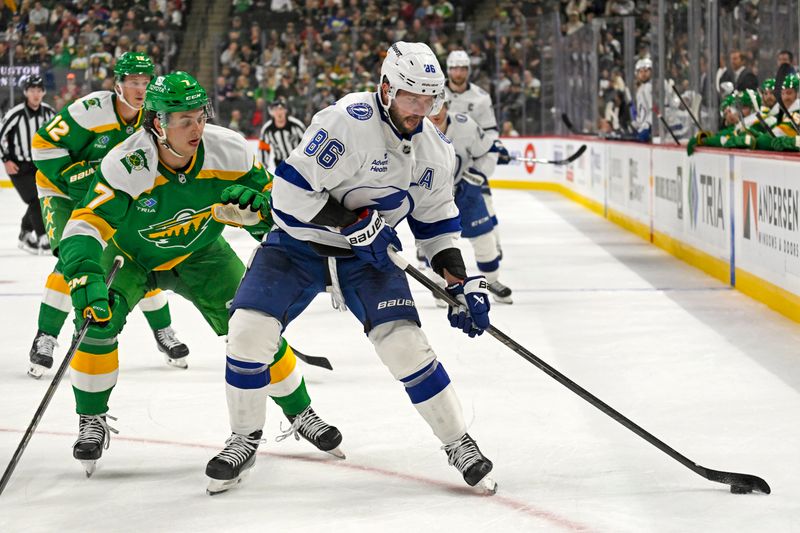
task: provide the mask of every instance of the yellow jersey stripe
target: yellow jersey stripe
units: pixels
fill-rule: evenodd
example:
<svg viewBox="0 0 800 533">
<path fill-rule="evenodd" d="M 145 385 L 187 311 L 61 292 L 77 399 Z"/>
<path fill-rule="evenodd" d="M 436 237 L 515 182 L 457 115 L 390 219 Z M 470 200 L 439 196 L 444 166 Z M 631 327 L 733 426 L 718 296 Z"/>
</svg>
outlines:
<svg viewBox="0 0 800 533">
<path fill-rule="evenodd" d="M 228 171 L 212 169 L 203 169 L 197 174 L 196 179 L 218 179 L 226 181 L 234 181 L 242 177 L 245 173 L 238 171 Z"/>
<path fill-rule="evenodd" d="M 74 357 L 71 362 L 70 367 L 85 374 L 98 375 L 112 373 L 118 369 L 118 349 L 114 348 L 111 352 L 104 354 L 91 354 L 77 349 Z"/>
<path fill-rule="evenodd" d="M 97 230 L 104 241 L 107 241 L 111 239 L 116 231 L 103 219 L 97 215 L 89 208 L 80 208 L 73 211 L 70 221 L 75 221 L 84 222 L 92 226 Z"/>
<path fill-rule="evenodd" d="M 286 377 L 290 375 L 295 368 L 297 359 L 291 347 L 288 345 L 285 353 L 281 360 L 269 368 L 270 376 L 270 384 L 277 383 L 283 381 Z"/>
</svg>

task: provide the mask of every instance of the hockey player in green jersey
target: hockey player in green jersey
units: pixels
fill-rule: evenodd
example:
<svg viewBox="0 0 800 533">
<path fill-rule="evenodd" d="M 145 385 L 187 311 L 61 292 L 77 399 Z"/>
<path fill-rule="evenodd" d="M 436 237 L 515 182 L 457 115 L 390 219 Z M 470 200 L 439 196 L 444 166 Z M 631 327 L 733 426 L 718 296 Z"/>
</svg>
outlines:
<svg viewBox="0 0 800 533">
<path fill-rule="evenodd" d="M 118 59 L 114 67 L 115 81 L 114 91 L 98 91 L 81 98 L 63 109 L 34 136 L 32 144 L 34 162 L 38 169 L 36 179 L 45 226 L 55 255 L 59 255 L 59 243 L 63 229 L 76 202 L 82 199 L 93 176 L 97 162 L 116 145 L 131 136 L 141 125 L 145 90 L 154 73 L 154 66 L 149 56 L 128 51 Z M 38 330 L 29 355 L 30 359 L 29 375 L 38 379 L 53 363 L 53 351 L 59 334 L 71 308 L 68 288 L 65 282 L 59 262 L 48 277 L 39 311 Z M 166 296 L 156 287 L 139 305 L 151 326 L 160 351 L 164 352 L 168 363 L 179 368 L 186 368 L 187 347 L 175 337 Z"/>
<path fill-rule="evenodd" d="M 193 77 L 181 71 L 154 78 L 148 87 L 142 129 L 110 151 L 98 166 L 88 193 L 72 213 L 62 236 L 61 259 L 77 317 L 91 316 L 94 322 L 72 360 L 70 375 L 79 414 L 79 436 L 72 451 L 75 458 L 83 461 L 89 475 L 111 439 L 106 421 L 108 402 L 118 374 L 117 338 L 131 309 L 154 286 L 170 289 L 193 303 L 217 335 L 228 334 L 228 304 L 233 298 L 246 268 L 222 236 L 224 224 L 241 225 L 259 240 L 270 228 L 269 193 L 272 178 L 248 150 L 245 139 L 231 130 L 205 123 L 214 114 L 205 91 Z M 267 373 L 271 377 L 264 383 L 247 383 L 249 387 L 272 397 L 293 424 L 287 433 L 306 438 L 319 449 L 339 455 L 340 431 L 322 421 L 314 412 L 293 349 L 282 340 Z M 117 254 L 126 259 L 108 291 L 103 277 Z M 234 443 L 243 448 L 257 447 L 262 437 L 260 433 Z M 228 364 L 226 372 L 246 381 L 254 369 L 231 368 Z M 223 465 L 236 457 L 220 454 L 215 460 Z M 240 389 L 226 387 L 229 395 Z"/>
</svg>

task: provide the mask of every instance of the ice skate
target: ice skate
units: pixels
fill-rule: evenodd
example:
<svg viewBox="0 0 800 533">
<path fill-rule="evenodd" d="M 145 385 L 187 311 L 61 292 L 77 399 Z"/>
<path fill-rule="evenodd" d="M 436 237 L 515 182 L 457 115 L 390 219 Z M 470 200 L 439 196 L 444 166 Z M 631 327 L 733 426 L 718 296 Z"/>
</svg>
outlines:
<svg viewBox="0 0 800 533">
<path fill-rule="evenodd" d="M 426 257 L 422 249 L 418 248 L 416 250 L 416 256 L 418 263 L 418 270 L 424 270 L 430 267 Z"/>
<path fill-rule="evenodd" d="M 475 442 L 468 434 L 464 434 L 459 440 L 442 446 L 448 456 L 448 463 L 454 466 L 461 472 L 466 483 L 471 486 L 476 487 L 490 494 L 497 493 L 497 483 L 488 476 L 493 467 L 493 463 L 483 455 Z"/>
<path fill-rule="evenodd" d="M 107 417 L 114 421 L 116 418 L 106 414 L 100 415 L 79 415 L 79 434 L 77 439 L 73 446 L 73 457 L 81 462 L 84 468 L 87 478 L 91 477 L 95 470 L 97 461 L 102 457 L 103 449 L 108 449 L 110 442 L 110 432 L 118 433 L 117 430 L 109 426 L 106 422 Z"/>
<path fill-rule="evenodd" d="M 52 253 L 50 241 L 46 233 L 38 237 L 37 242 L 37 253 L 40 255 L 51 255 Z"/>
<path fill-rule="evenodd" d="M 38 240 L 35 232 L 31 231 L 21 231 L 18 238 L 18 247 L 23 250 L 34 255 L 39 255 L 38 246 Z"/>
<path fill-rule="evenodd" d="M 498 281 L 493 281 L 495 282 L 488 283 L 488 290 L 492 295 L 494 300 L 499 303 L 512 304 L 513 302 L 511 295 L 512 293 L 511 289 Z"/>
<path fill-rule="evenodd" d="M 29 355 L 30 365 L 28 371 L 28 375 L 36 379 L 40 379 L 47 369 L 52 368 L 53 362 L 53 355 L 54 349 L 57 345 L 56 338 L 39 330 L 33 342 Z"/>
<path fill-rule="evenodd" d="M 206 473 L 210 480 L 207 489 L 207 495 L 214 495 L 228 490 L 236 485 L 246 477 L 255 462 L 257 449 L 262 440 L 262 431 L 258 430 L 248 435 L 234 433 L 226 440 L 226 447 L 207 464 Z"/>
<path fill-rule="evenodd" d="M 158 348 L 164 354 L 167 364 L 173 367 L 184 369 L 188 368 L 188 362 L 186 358 L 189 354 L 189 348 L 177 338 L 176 334 L 172 327 L 168 327 L 152 331 L 157 342 Z"/>
<path fill-rule="evenodd" d="M 342 440 L 342 436 L 337 428 L 326 423 L 315 413 L 310 406 L 297 416 L 286 416 L 292 424 L 287 430 L 277 437 L 276 441 L 281 441 L 293 434 L 298 441 L 301 436 L 320 450 L 328 453 L 338 458 L 342 459 L 346 458 L 345 454 L 340 450 L 339 446 Z"/>
</svg>

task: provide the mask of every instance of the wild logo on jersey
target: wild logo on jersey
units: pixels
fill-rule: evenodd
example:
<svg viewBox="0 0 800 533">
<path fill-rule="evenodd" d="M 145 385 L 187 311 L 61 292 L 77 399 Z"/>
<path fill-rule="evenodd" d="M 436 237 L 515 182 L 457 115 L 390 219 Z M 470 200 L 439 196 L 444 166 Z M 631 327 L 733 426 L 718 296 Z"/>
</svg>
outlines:
<svg viewBox="0 0 800 533">
<path fill-rule="evenodd" d="M 207 207 L 200 211 L 196 211 L 192 209 L 184 209 L 168 220 L 155 223 L 150 226 L 139 231 L 140 236 L 160 248 L 186 248 L 196 241 L 206 229 L 211 219 L 211 208 Z"/>
<path fill-rule="evenodd" d="M 83 100 L 83 104 L 86 110 L 87 110 L 91 107 L 95 107 L 102 108 L 102 106 L 99 98 L 93 98 L 89 99 Z"/>
<path fill-rule="evenodd" d="M 120 161 L 127 170 L 129 174 L 134 170 L 138 171 L 144 169 L 150 170 L 149 169 L 145 153 L 143 149 L 138 149 L 124 156 Z"/>
</svg>

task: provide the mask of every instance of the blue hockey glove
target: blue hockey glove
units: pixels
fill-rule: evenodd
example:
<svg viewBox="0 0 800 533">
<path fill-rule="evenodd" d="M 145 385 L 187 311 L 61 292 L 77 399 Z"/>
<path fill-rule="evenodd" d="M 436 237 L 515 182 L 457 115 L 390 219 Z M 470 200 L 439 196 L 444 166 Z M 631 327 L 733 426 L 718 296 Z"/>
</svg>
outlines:
<svg viewBox="0 0 800 533">
<path fill-rule="evenodd" d="M 510 163 L 512 159 L 508 151 L 504 146 L 500 140 L 495 140 L 492 149 L 489 151 L 494 151 L 498 153 L 497 165 L 505 165 Z"/>
<path fill-rule="evenodd" d="M 359 216 L 358 221 L 341 229 L 341 233 L 346 237 L 356 257 L 372 265 L 376 268 L 383 271 L 391 271 L 397 267 L 391 260 L 386 249 L 393 245 L 397 250 L 402 250 L 402 246 L 394 228 L 388 225 L 379 213 L 371 209 L 365 209 Z"/>
<path fill-rule="evenodd" d="M 460 329 L 471 337 L 482 334 L 490 324 L 489 318 L 490 302 L 487 282 L 484 276 L 467 277 L 462 283 L 457 283 L 447 287 L 446 291 L 460 303 L 458 307 L 450 306 L 448 316 L 451 326 Z"/>
</svg>

